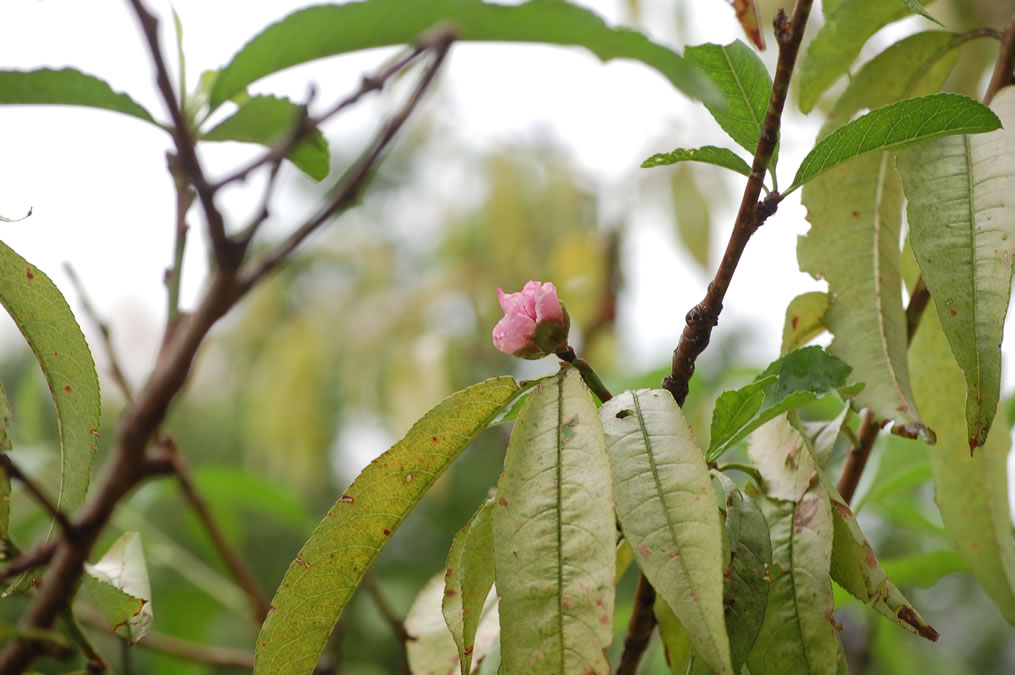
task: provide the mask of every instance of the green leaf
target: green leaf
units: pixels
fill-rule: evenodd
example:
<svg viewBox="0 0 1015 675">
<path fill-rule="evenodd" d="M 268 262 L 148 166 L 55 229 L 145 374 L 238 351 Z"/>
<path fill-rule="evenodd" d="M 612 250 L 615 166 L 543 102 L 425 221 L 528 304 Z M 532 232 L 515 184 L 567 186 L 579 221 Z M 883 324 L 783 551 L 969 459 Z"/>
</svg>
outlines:
<svg viewBox="0 0 1015 675">
<path fill-rule="evenodd" d="M 713 412 L 709 450 L 707 456 L 710 462 L 766 422 L 786 412 L 818 399 L 843 387 L 852 368 L 841 360 L 824 352 L 820 347 L 814 346 L 797 350 L 775 361 L 752 383 L 736 391 L 722 393 Z"/>
<path fill-rule="evenodd" d="M 784 355 L 803 346 L 812 339 L 823 333 L 826 329 L 822 321 L 823 316 L 828 307 L 829 302 L 827 293 L 821 292 L 808 292 L 795 297 L 787 307 L 782 337 L 782 345 L 779 353 Z"/>
<path fill-rule="evenodd" d="M 103 557 L 95 565 L 85 564 L 84 584 L 90 592 L 115 633 L 133 644 L 149 633 L 153 620 L 150 585 L 140 537 L 137 532 L 126 532 L 118 538 Z"/>
<path fill-rule="evenodd" d="M 882 27 L 910 14 L 910 9 L 893 0 L 843 0 L 832 8 L 825 7 L 825 23 L 811 42 L 801 60 L 799 79 L 800 84 L 799 99 L 800 110 L 806 114 L 812 109 L 820 96 L 841 76 L 846 73 L 868 39 Z"/>
<path fill-rule="evenodd" d="M 459 654 L 445 623 L 441 611 L 442 598 L 447 598 L 443 574 L 438 574 L 431 578 L 415 600 L 405 620 L 405 630 L 413 638 L 406 641 L 406 651 L 412 675 L 445 675 L 459 672 Z M 477 608 L 475 619 L 480 632 L 475 636 L 475 651 L 469 655 L 478 663 L 486 656 L 497 639 L 499 629 L 495 594 L 490 594 L 488 598 L 483 598 Z M 464 666 L 460 672 L 470 673 L 469 666 Z"/>
<path fill-rule="evenodd" d="M 84 502 L 99 432 L 100 420 L 100 398 L 98 378 L 89 348 L 69 306 L 63 296 L 47 275 L 0 242 L 0 302 L 11 316 L 40 363 L 54 402 L 57 415 L 61 454 L 60 492 L 55 505 L 66 514 L 73 514 Z"/>
<path fill-rule="evenodd" d="M 817 143 L 803 160 L 787 193 L 837 165 L 859 155 L 876 150 L 897 150 L 947 135 L 982 133 L 1000 128 L 1001 122 L 989 108 L 969 97 L 950 93 L 940 93 L 902 100 L 877 109 L 840 127 Z"/>
<path fill-rule="evenodd" d="M 911 349 L 913 380 L 919 403 L 927 420 L 938 432 L 938 446 L 928 453 L 934 477 L 935 497 L 945 527 L 958 553 L 986 590 L 1008 622 L 1015 625 L 1015 549 L 1009 503 L 1006 460 L 1011 442 L 1004 424 L 1000 424 L 973 456 L 969 457 L 963 402 L 963 376 L 953 357 L 936 313 L 929 307 L 925 311 Z"/>
<path fill-rule="evenodd" d="M 953 573 L 967 571 L 967 567 L 959 554 L 952 550 L 940 550 L 924 553 L 920 553 L 882 561 L 882 567 L 887 575 L 901 585 L 914 585 L 924 588 L 929 588 L 936 584 L 939 579 Z"/>
<path fill-rule="evenodd" d="M 911 500 L 913 490 L 931 481 L 932 477 L 928 454 L 924 446 L 898 437 L 889 436 L 879 439 L 879 457 L 875 474 L 869 488 L 854 504 L 854 511 L 858 513 L 869 504 L 874 505 L 897 499 Z"/>
<path fill-rule="evenodd" d="M 10 476 L 4 471 L 0 470 L 0 539 L 7 539 L 10 519 L 10 507 L 11 485 Z M 0 451 L 8 452 L 13 448 L 6 429 L 10 426 L 11 419 L 10 406 L 4 387 L 0 383 Z"/>
<path fill-rule="evenodd" d="M 498 483 L 493 522 L 497 592 L 500 596 L 501 646 L 501 672 L 566 673 L 610 673 L 603 651 L 613 639 L 615 552 L 615 520 L 606 447 L 598 414 L 590 394 L 574 368 L 567 368 L 551 380 L 540 383 L 528 399 L 514 427 L 503 472 Z"/>
<path fill-rule="evenodd" d="M 710 205 L 715 198 L 714 194 L 705 195 L 688 166 L 684 165 L 669 174 L 670 190 L 676 224 L 677 235 L 685 250 L 702 270 L 709 270 L 711 228 Z"/>
<path fill-rule="evenodd" d="M 0 71 L 0 104 L 36 104 L 77 105 L 109 110 L 132 116 L 156 124 L 149 112 L 125 94 L 115 92 L 103 80 L 70 68 L 60 70 L 42 69 L 27 72 L 19 71 Z"/>
<path fill-rule="evenodd" d="M 292 133 L 302 114 L 302 107 L 285 98 L 270 96 L 252 96 L 240 105 L 236 112 L 200 137 L 203 141 L 235 141 L 261 144 L 269 147 L 283 140 Z M 298 144 L 287 157 L 299 168 L 316 181 L 324 180 L 330 171 L 330 152 L 321 130 L 315 130 L 310 136 Z"/>
<path fill-rule="evenodd" d="M 807 235 L 798 240 L 798 257 L 801 270 L 828 281 L 829 305 L 822 321 L 835 337 L 827 350 L 853 366 L 853 379 L 866 383 L 866 388 L 854 399 L 856 408 L 870 407 L 879 418 L 894 421 L 893 432 L 914 435 L 922 433 L 930 437 L 916 410 L 910 385 L 907 359 L 907 325 L 902 305 L 899 269 L 899 234 L 902 198 L 897 176 L 890 166 L 887 152 L 863 156 L 836 168 L 805 186 L 802 196 L 812 226 Z"/>
<path fill-rule="evenodd" d="M 771 533 L 773 566 L 770 570 L 771 586 L 764 623 L 747 663 L 752 673 L 801 673 L 826 675 L 836 671 L 839 651 L 833 612 L 833 593 L 828 574 L 833 532 L 832 516 L 827 493 L 820 489 L 807 492 L 799 503 L 765 499 L 760 503 Z"/>
<path fill-rule="evenodd" d="M 657 70 L 677 88 L 690 96 L 709 101 L 718 101 L 714 87 L 678 54 L 633 30 L 610 28 L 593 12 L 565 2 L 532 1 L 512 6 L 468 0 L 431 0 L 407 4 L 402 0 L 371 0 L 299 10 L 267 28 L 248 42 L 223 70 L 217 80 L 210 101 L 212 110 L 256 80 L 289 67 L 324 57 L 370 48 L 412 43 L 437 24 L 450 22 L 456 26 L 460 41 L 541 43 L 584 47 L 604 61 L 619 58 L 638 60 Z"/>
<path fill-rule="evenodd" d="M 767 496 L 787 501 L 798 502 L 809 488 L 817 470 L 815 459 L 806 449 L 805 439 L 783 414 L 772 419 L 756 430 L 751 436 L 748 445 L 748 454 L 752 463 L 762 475 L 762 489 Z"/>
<path fill-rule="evenodd" d="M 519 388 L 511 376 L 488 380 L 451 395 L 421 418 L 398 443 L 368 465 L 329 512 L 287 570 L 257 639 L 255 673 L 305 673 L 314 667 L 333 627 L 365 573 L 409 512 L 442 473 L 501 410 L 515 398 Z"/>
<path fill-rule="evenodd" d="M 687 630 L 696 653 L 716 672 L 733 673 L 729 642 L 723 617 L 722 538 L 719 515 L 709 472 L 689 425 L 670 394 L 663 390 L 640 390 L 621 394 L 604 404 L 600 412 L 613 471 L 617 518 L 643 573 Z"/>
<path fill-rule="evenodd" d="M 492 530 L 493 500 L 487 500 L 454 539 L 448 557 L 445 575 L 445 588 L 442 606 L 444 618 L 457 646 L 462 673 L 470 673 L 477 630 L 482 616 L 482 610 L 494 581 L 494 550 Z"/>
<path fill-rule="evenodd" d="M 929 640 L 936 641 L 940 634 L 921 617 L 888 576 L 879 563 L 873 549 L 861 531 L 853 513 L 824 473 L 820 472 L 821 480 L 831 499 L 834 531 L 830 572 L 832 579 L 855 597 L 904 628 Z"/>
<path fill-rule="evenodd" d="M 760 633 L 767 606 L 770 587 L 768 575 L 772 560 L 771 540 L 767 522 L 759 506 L 751 499 L 743 494 L 732 481 L 723 474 L 719 474 L 726 500 L 725 526 L 728 534 L 731 552 L 731 564 L 724 574 L 724 588 L 723 595 L 725 619 L 730 641 L 731 656 L 734 672 L 739 673 Z"/>
<path fill-rule="evenodd" d="M 896 161 L 908 202 L 907 210 L 911 245 L 931 296 L 939 300 L 937 310 L 954 355 L 966 378 L 966 419 L 970 449 L 977 447 L 985 442 L 1000 400 L 1001 370 L 1001 344 L 1010 295 L 1015 245 L 1015 87 L 1006 87 L 999 92 L 993 104 L 1008 126 L 988 134 L 942 138 L 900 153 Z"/>
<path fill-rule="evenodd" d="M 685 58 L 694 64 L 718 86 L 726 105 L 720 106 L 706 102 L 706 107 L 723 130 L 739 145 L 745 149 L 753 156 L 757 148 L 771 96 L 772 80 L 760 57 L 750 48 L 738 39 L 727 45 L 706 44 L 686 47 Z M 774 172 L 778 157 L 778 145 L 770 160 L 770 168 Z"/>
<path fill-rule="evenodd" d="M 905 5 L 914 13 L 942 26 L 944 25 L 928 13 L 926 9 L 916 0 L 902 0 Z"/>
<path fill-rule="evenodd" d="M 715 146 L 705 146 L 695 149 L 687 149 L 679 148 L 667 153 L 659 153 L 652 156 L 642 162 L 641 168 L 649 168 L 672 165 L 677 163 L 691 161 L 706 163 L 730 169 L 745 176 L 749 176 L 751 168 L 746 161 L 728 149 Z"/>
<path fill-rule="evenodd" d="M 672 675 L 686 675 L 693 651 L 689 634 L 668 604 L 657 594 L 653 607 L 653 612 L 657 620 L 660 636 L 664 646 L 668 668 L 668 672 Z"/>
</svg>

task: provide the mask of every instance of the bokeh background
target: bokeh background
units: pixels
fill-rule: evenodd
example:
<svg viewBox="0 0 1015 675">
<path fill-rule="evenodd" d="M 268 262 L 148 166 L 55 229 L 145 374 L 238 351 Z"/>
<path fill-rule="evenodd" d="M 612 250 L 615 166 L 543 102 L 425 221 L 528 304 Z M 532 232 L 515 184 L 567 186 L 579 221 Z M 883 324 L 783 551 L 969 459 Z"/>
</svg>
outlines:
<svg viewBox="0 0 1015 675">
<path fill-rule="evenodd" d="M 573 343 L 615 390 L 659 386 L 687 310 L 700 299 L 729 235 L 744 179 L 704 165 L 642 170 L 637 165 L 652 153 L 707 144 L 731 146 L 703 108 L 685 99 L 656 73 L 634 62 L 601 63 L 582 50 L 518 45 L 457 45 L 431 93 L 384 161 L 362 204 L 337 219 L 221 323 L 200 356 L 195 375 L 167 423 L 228 538 L 250 562 L 269 595 L 310 531 L 364 464 L 401 437 L 415 419 L 448 394 L 487 377 L 509 373 L 525 379 L 554 371 L 553 359 L 525 364 L 494 351 L 488 334 L 500 315 L 495 289 L 516 290 L 531 278 L 555 282 L 574 320 Z M 0 239 L 54 277 L 80 318 L 104 379 L 104 450 L 124 403 L 108 376 L 108 359 L 63 266 L 69 262 L 104 321 L 133 386 L 139 386 L 153 363 L 165 318 L 164 270 L 171 261 L 174 199 L 165 165 L 168 137 L 135 120 L 105 112 L 62 107 L 0 108 L 0 214 L 14 218 L 33 208 L 32 218 L 0 225 Z M 854 673 L 983 673 L 1015 670 L 1013 632 L 954 556 L 942 555 L 937 573 L 904 567 L 912 554 L 948 548 L 929 487 L 914 486 L 886 496 L 869 491 L 859 516 L 880 557 L 895 564 L 907 594 L 944 636 L 933 647 L 846 603 L 839 616 Z M 141 531 L 154 588 L 155 631 L 201 642 L 249 649 L 257 632 L 246 601 L 172 481 L 145 484 L 120 510 L 100 550 L 124 529 Z M 791 198 L 755 236 L 738 271 L 712 344 L 699 363 L 686 409 L 698 435 L 705 438 L 712 402 L 721 391 L 743 385 L 778 354 L 784 309 L 792 296 L 824 286 L 797 270 L 794 242 L 808 227 L 800 204 Z M 0 69 L 71 66 L 105 79 L 165 119 L 138 27 L 125 2 L 9 0 L 0 5 Z M 439 482 L 397 533 L 374 569 L 379 588 L 402 615 L 427 580 L 442 570 L 450 540 L 498 479 L 509 427 L 487 430 Z M 55 486 L 58 456 L 53 410 L 38 367 L 11 321 L 0 321 L 0 378 L 11 399 L 16 460 L 44 483 Z M 178 0 L 189 87 L 207 70 L 221 66 L 257 31 L 306 3 Z M 586 0 L 611 24 L 634 26 L 675 47 L 743 38 L 731 8 L 722 0 Z M 399 648 L 376 603 L 361 591 L 347 611 L 331 649 L 345 674 L 395 673 Z M 394 51 L 372 50 L 297 68 L 259 81 L 251 90 L 305 99 L 312 82 L 320 107 L 351 90 Z M 403 98 L 408 82 L 401 82 L 325 127 L 338 174 Z M 282 236 L 309 211 L 325 190 L 286 165 L 263 245 Z M 941 0 L 932 9 L 949 30 L 1005 25 L 1015 7 L 1010 1 Z M 122 658 L 118 642 L 94 631 L 99 646 L 115 665 L 124 657 L 137 673 L 212 673 L 215 669 L 136 647 Z M 979 40 L 965 47 L 947 89 L 977 96 L 984 86 L 997 47 Z M 821 112 L 804 119 L 791 105 L 784 122 L 781 170 L 791 172 L 813 142 Z M 184 305 L 194 302 L 207 276 L 208 252 L 196 208 L 183 276 Z M 255 180 L 223 195 L 221 206 L 238 226 L 254 211 L 263 183 Z M 24 495 L 14 494 L 13 537 L 27 545 L 47 523 Z M 201 150 L 212 174 L 223 173 L 258 149 L 226 144 Z M 860 58 L 869 57 L 904 35 L 935 26 L 915 17 L 878 32 Z M 875 452 L 920 471 L 922 449 L 892 437 Z M 626 624 L 634 578 L 629 572 L 618 596 L 618 632 Z M 162 18 L 163 45 L 171 53 L 174 41 L 169 3 L 150 3 Z M 0 601 L 2 621 L 14 622 L 27 601 L 16 596 Z M 657 640 L 643 672 L 667 671 Z M 779 2 L 762 1 L 762 25 L 769 26 Z M 45 673 L 71 670 L 67 663 L 42 661 Z M 828 405 L 807 412 L 814 417 L 835 415 Z M 773 69 L 773 46 L 761 56 Z M 1015 385 L 1006 368 L 1006 394 Z"/>
</svg>

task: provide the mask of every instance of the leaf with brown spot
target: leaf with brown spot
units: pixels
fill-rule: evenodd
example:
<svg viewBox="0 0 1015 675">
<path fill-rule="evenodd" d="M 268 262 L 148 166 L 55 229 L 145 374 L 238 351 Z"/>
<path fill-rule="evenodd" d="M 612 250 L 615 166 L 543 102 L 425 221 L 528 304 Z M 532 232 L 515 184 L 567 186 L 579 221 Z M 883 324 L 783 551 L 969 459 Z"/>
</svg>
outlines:
<svg viewBox="0 0 1015 675">
<path fill-rule="evenodd" d="M 760 51 L 766 48 L 763 32 L 760 27 L 760 20 L 758 8 L 755 0 L 732 0 L 732 6 L 741 25 L 745 33 Z"/>
</svg>

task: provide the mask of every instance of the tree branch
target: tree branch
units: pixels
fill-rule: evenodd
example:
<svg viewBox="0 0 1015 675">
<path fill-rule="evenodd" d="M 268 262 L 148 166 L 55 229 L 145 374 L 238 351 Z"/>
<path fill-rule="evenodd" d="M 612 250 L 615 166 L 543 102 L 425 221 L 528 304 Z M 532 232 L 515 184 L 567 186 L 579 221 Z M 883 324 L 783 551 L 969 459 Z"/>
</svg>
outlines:
<svg viewBox="0 0 1015 675">
<path fill-rule="evenodd" d="M 1013 16 L 1001 40 L 1000 52 L 983 100 L 984 105 L 989 105 L 996 93 L 1005 86 L 1013 84 L 1013 69 L 1015 69 L 1015 16 Z"/>
<path fill-rule="evenodd" d="M 368 572 L 363 578 L 362 584 L 382 616 L 391 628 L 396 637 L 400 642 L 402 651 L 401 668 L 403 675 L 410 675 L 407 646 L 408 642 L 417 639 L 407 632 L 404 623 L 395 612 L 381 590 L 373 572 Z"/>
<path fill-rule="evenodd" d="M 673 355 L 670 374 L 664 378 L 661 386 L 669 391 L 678 405 L 684 406 L 697 356 L 709 345 L 712 328 L 717 324 L 724 298 L 743 252 L 752 235 L 776 209 L 780 198 L 778 192 L 772 191 L 763 202 L 759 202 L 765 174 L 779 139 L 782 115 L 797 57 L 812 5 L 812 0 L 797 0 L 791 20 L 780 10 L 774 20 L 775 37 L 779 47 L 779 55 L 770 99 L 752 166 L 727 248 L 704 298 L 685 315 L 686 325 Z M 653 608 L 655 593 L 647 579 L 641 574 L 633 611 L 628 627 L 618 673 L 635 673 L 656 623 Z"/>
<path fill-rule="evenodd" d="M 56 505 L 35 481 L 28 476 L 14 464 L 8 453 L 0 452 L 0 467 L 10 478 L 15 479 L 22 483 L 38 504 L 53 517 L 61 529 L 65 538 L 72 539 L 76 537 L 75 529 L 67 517 Z"/>
</svg>

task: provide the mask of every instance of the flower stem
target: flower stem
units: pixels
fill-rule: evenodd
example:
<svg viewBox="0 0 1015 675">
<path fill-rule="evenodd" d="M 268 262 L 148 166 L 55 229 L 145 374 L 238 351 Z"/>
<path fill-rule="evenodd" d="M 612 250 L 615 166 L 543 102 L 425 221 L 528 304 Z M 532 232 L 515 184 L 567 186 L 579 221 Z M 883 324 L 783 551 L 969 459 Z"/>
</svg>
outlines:
<svg viewBox="0 0 1015 675">
<path fill-rule="evenodd" d="M 612 398 L 612 395 L 591 366 L 585 359 L 576 356 L 573 347 L 569 346 L 564 350 L 558 352 L 556 356 L 576 368 L 587 386 L 599 399 L 601 403 L 605 403 Z"/>
</svg>

